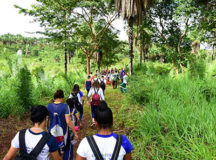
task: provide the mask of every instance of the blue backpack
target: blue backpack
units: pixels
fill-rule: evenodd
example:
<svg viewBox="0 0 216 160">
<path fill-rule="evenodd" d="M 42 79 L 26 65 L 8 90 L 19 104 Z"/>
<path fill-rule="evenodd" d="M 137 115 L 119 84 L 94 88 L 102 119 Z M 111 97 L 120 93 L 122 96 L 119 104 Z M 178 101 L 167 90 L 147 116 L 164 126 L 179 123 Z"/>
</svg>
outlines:
<svg viewBox="0 0 216 160">
<path fill-rule="evenodd" d="M 54 105 L 54 110 L 55 112 L 53 114 L 53 119 L 51 123 L 50 122 L 49 133 L 55 137 L 58 143 L 59 148 L 63 148 L 65 145 L 66 147 L 67 130 L 65 135 L 64 133 L 63 127 L 61 121 L 61 120 L 58 113 L 57 112 L 57 106 L 56 104 L 52 104 Z"/>
</svg>

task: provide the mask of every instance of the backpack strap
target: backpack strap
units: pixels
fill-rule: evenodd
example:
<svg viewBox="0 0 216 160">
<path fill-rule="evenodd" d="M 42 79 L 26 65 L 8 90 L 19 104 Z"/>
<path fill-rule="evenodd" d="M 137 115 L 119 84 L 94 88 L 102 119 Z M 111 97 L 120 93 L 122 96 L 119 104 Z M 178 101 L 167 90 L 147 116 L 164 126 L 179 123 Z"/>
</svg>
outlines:
<svg viewBox="0 0 216 160">
<path fill-rule="evenodd" d="M 96 160 L 104 160 L 101 154 L 95 141 L 93 137 L 94 136 L 88 136 L 86 137 L 91 148 L 93 152 L 95 157 L 96 157 Z"/>
<path fill-rule="evenodd" d="M 19 136 L 19 140 L 20 154 L 23 155 L 27 155 L 27 153 L 25 141 L 25 137 L 26 129 L 24 129 L 20 131 Z"/>
<path fill-rule="evenodd" d="M 117 135 L 117 140 L 114 150 L 114 152 L 113 152 L 111 160 L 117 160 L 119 155 L 120 150 L 122 142 L 122 135 Z"/>
<path fill-rule="evenodd" d="M 47 133 L 46 132 L 44 136 L 43 134 L 43 136 L 38 143 L 35 148 L 31 151 L 30 155 L 34 157 L 37 157 L 40 153 L 47 142 L 51 136 L 51 135 Z"/>
</svg>

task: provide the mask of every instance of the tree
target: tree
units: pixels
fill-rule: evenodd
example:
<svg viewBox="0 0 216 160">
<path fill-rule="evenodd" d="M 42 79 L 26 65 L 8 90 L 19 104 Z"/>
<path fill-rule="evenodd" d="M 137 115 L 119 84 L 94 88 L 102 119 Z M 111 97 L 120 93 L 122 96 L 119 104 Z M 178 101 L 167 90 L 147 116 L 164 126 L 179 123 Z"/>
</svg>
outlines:
<svg viewBox="0 0 216 160">
<path fill-rule="evenodd" d="M 87 60 L 87 73 L 90 74 L 90 61 L 96 53 L 100 53 L 100 46 L 107 32 L 113 21 L 117 18 L 117 14 L 114 13 L 112 8 L 110 9 L 107 2 L 105 1 L 87 1 L 80 3 L 81 12 L 74 12 L 75 15 L 76 13 L 76 17 L 78 20 L 78 25 L 74 33 L 78 39 L 76 39 L 75 41 L 80 43 L 79 47 L 85 55 Z"/>
<path fill-rule="evenodd" d="M 135 22 L 138 25 L 140 25 L 146 12 L 148 6 L 149 6 L 155 1 L 153 0 L 116 0 L 116 8 L 118 13 L 120 13 L 121 12 L 123 19 L 128 21 L 128 25 L 129 43 L 129 47 L 130 65 L 130 74 L 134 73 L 133 72 L 133 57 L 134 59 L 133 50 L 133 26 Z"/>
<path fill-rule="evenodd" d="M 32 16 L 35 17 L 35 20 L 40 22 L 46 29 L 43 33 L 44 34 L 57 42 L 64 48 L 65 60 L 65 73 L 67 70 L 67 52 L 66 52 L 68 48 L 81 48 L 87 59 L 87 63 L 88 73 L 90 73 L 90 61 L 93 56 L 94 52 L 97 51 L 106 31 L 117 16 L 117 14 L 112 15 L 112 9 L 110 9 L 106 0 L 99 1 L 97 0 L 60 0 L 62 1 L 51 0 L 47 1 L 43 0 L 37 0 L 39 3 L 32 6 L 31 10 L 26 9 L 16 6 L 20 11 Z M 100 30 L 97 30 L 97 24 L 96 22 L 100 23 L 102 27 Z M 82 28 L 84 25 L 88 32 L 83 32 Z M 89 36 L 87 41 L 84 35 Z M 74 31 L 78 35 L 74 36 Z M 76 44 L 76 46 L 73 45 Z M 84 46 L 87 45 L 87 47 Z"/>
</svg>

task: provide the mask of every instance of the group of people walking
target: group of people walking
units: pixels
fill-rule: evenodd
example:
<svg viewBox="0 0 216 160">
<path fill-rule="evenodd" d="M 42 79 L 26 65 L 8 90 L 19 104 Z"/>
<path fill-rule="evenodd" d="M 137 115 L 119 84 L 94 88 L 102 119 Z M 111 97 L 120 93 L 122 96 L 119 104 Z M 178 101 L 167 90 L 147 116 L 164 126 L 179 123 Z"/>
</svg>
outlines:
<svg viewBox="0 0 216 160">
<path fill-rule="evenodd" d="M 4 160 L 12 160 L 15 156 L 15 160 L 35 160 L 33 159 L 42 160 L 48 160 L 51 153 L 53 160 L 74 160 L 73 149 L 74 145 L 78 140 L 80 136 L 78 130 L 82 128 L 83 124 L 82 120 L 83 114 L 84 95 L 80 90 L 79 85 L 75 84 L 72 91 L 64 104 L 65 98 L 64 93 L 61 89 L 56 91 L 53 97 L 53 103 L 47 105 L 47 107 L 40 105 L 31 109 L 31 116 L 30 118 L 33 123 L 32 127 L 28 129 L 22 130 L 16 134 L 11 143 L 11 146 L 8 152 L 4 158 Z M 111 109 L 110 109 L 105 101 L 104 93 L 106 86 L 106 82 L 107 76 L 103 74 L 99 80 L 99 74 L 95 76 L 89 75 L 86 81 L 87 98 L 88 104 L 91 108 L 92 121 L 91 126 L 95 126 L 97 129 L 97 134 L 93 136 L 87 136 L 81 141 L 77 150 L 76 160 L 105 160 L 109 159 L 116 160 L 131 160 L 131 152 L 133 148 L 126 136 L 122 135 L 118 135 L 112 132 L 113 120 L 113 114 Z M 126 90 L 126 86 L 123 86 L 122 84 L 127 84 L 124 71 L 122 74 L 122 83 L 121 86 L 125 87 L 122 91 Z M 119 73 L 115 72 L 116 76 Z M 43 130 L 48 130 L 48 133 Z M 19 153 L 16 157 L 16 155 L 19 150 Z"/>
<path fill-rule="evenodd" d="M 127 90 L 126 88 L 128 81 L 128 72 L 126 72 L 122 67 L 121 71 L 120 69 L 103 70 L 101 73 L 101 77 L 100 74 L 97 69 L 96 72 L 96 73 L 94 76 L 91 71 L 91 73 L 88 77 L 85 84 L 87 92 L 87 95 L 91 87 L 95 81 L 98 81 L 101 88 L 102 88 L 104 94 L 107 85 L 110 84 L 113 89 L 116 89 L 118 85 L 118 81 L 120 81 L 121 79 L 120 90 L 123 94 L 125 92 L 126 94 Z"/>
</svg>

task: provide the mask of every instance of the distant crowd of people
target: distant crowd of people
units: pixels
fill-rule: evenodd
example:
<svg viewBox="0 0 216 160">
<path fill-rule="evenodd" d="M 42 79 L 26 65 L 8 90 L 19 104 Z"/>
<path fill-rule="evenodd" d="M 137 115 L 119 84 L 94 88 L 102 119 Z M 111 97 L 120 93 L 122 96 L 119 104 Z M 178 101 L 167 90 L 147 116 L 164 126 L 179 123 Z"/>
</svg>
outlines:
<svg viewBox="0 0 216 160">
<path fill-rule="evenodd" d="M 111 85 L 112 88 L 115 89 L 117 88 L 119 80 L 121 82 L 120 87 L 121 92 L 123 93 L 125 92 L 126 94 L 127 90 L 126 88 L 128 81 L 128 72 L 127 72 L 122 68 L 123 69 L 118 69 L 114 68 L 116 69 L 107 70 L 103 70 L 101 73 L 101 75 L 97 69 L 95 75 L 91 74 L 93 73 L 91 72 L 87 79 L 85 84 L 87 92 L 87 95 L 89 92 L 91 87 L 95 81 L 98 81 L 100 86 L 103 91 L 104 94 L 107 85 Z"/>
<path fill-rule="evenodd" d="M 4 160 L 11 160 L 15 157 L 15 160 L 48 160 L 51 153 L 53 160 L 73 160 L 74 156 L 73 153 L 74 144 L 78 141 L 80 134 L 79 130 L 83 128 L 83 107 L 85 98 L 83 93 L 80 89 L 79 85 L 75 84 L 71 93 L 65 101 L 65 96 L 63 90 L 57 90 L 53 97 L 53 103 L 48 104 L 47 107 L 40 105 L 31 109 L 31 116 L 30 118 L 33 123 L 32 127 L 27 129 L 22 130 L 16 134 L 11 143 L 11 146 L 8 152 L 4 158 Z M 105 101 L 105 97 L 104 95 L 107 84 L 111 84 L 115 90 L 117 87 L 118 81 L 121 81 L 120 89 L 122 93 L 127 92 L 126 87 L 128 79 L 127 73 L 123 69 L 119 70 L 115 69 L 101 71 L 101 77 L 97 70 L 95 76 L 91 73 L 85 83 L 85 85 L 87 92 L 87 98 L 88 104 L 91 108 L 92 121 L 91 126 L 97 128 L 97 134 L 92 136 L 87 136 L 81 141 L 77 150 L 76 160 L 102 160 L 106 159 L 119 160 L 131 160 L 131 152 L 133 148 L 126 136 L 122 135 L 118 135 L 112 132 L 113 120 L 113 114 L 111 109 L 110 109 Z M 48 132 L 45 131 L 47 128 Z"/>
</svg>

